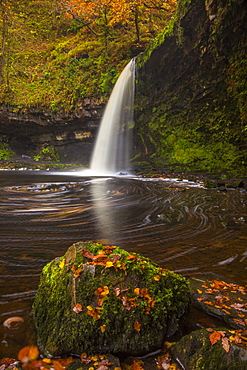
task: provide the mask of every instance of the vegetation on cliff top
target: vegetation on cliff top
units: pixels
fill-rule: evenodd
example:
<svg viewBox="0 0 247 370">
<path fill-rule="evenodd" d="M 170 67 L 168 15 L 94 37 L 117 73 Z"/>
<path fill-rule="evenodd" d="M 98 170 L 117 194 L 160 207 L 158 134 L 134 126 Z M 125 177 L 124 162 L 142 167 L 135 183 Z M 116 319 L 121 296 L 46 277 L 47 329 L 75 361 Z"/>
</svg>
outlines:
<svg viewBox="0 0 247 370">
<path fill-rule="evenodd" d="M 246 42 L 245 1 L 230 0 L 220 3 L 213 1 L 180 0 L 176 9 L 176 0 L 148 0 L 144 2 L 140 0 L 105 0 L 101 1 L 69 0 L 3 0 L 0 4 L 0 35 L 1 43 L 0 66 L 0 99 L 2 103 L 20 108 L 24 111 L 32 107 L 46 107 L 54 111 L 82 109 L 85 102 L 95 101 L 99 103 L 106 101 L 119 74 L 130 59 L 138 54 L 138 67 L 143 67 L 146 74 L 146 65 L 169 39 L 166 55 L 172 55 L 171 45 L 174 40 L 179 52 L 171 64 L 176 66 L 176 70 L 167 65 L 165 75 L 160 74 L 156 82 L 151 72 L 144 85 L 144 100 L 137 102 L 136 132 L 142 143 L 142 154 L 146 153 L 154 165 L 154 169 L 167 168 L 177 171 L 229 172 L 231 176 L 246 176 L 247 152 L 247 113 Z M 143 89 L 138 83 L 138 94 Z M 158 60 L 165 60 L 164 56 L 159 55 Z M 134 166 L 139 167 L 139 159 Z"/>
<path fill-rule="evenodd" d="M 0 66 L 0 98 L 3 103 L 22 107 L 39 106 L 46 106 L 54 110 L 62 109 L 71 110 L 81 105 L 85 98 L 103 99 L 108 96 L 117 77 L 127 62 L 145 48 L 150 40 L 167 24 L 173 13 L 176 6 L 176 0 L 163 1 L 155 0 L 143 2 L 139 0 L 128 1 L 124 0 L 98 1 L 27 0 L 20 2 L 16 0 L 3 0 L 0 5 L 0 35 L 1 43 Z"/>
</svg>

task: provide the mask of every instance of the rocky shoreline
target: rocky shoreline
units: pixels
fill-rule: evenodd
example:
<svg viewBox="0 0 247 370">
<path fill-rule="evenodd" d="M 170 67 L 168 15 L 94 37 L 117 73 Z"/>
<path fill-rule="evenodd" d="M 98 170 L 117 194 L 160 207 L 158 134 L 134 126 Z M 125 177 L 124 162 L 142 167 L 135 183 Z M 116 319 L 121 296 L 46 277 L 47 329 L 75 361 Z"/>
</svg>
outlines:
<svg viewBox="0 0 247 370">
<path fill-rule="evenodd" d="M 155 168 L 150 166 L 146 167 L 136 165 L 134 172 L 138 176 L 148 178 L 167 178 L 185 180 L 202 183 L 205 188 L 215 188 L 220 191 L 226 191 L 230 189 L 237 189 L 240 191 L 247 191 L 247 177 L 232 177 L 228 174 L 224 173 L 204 173 L 198 172 L 196 173 L 178 172 L 168 169 Z M 36 161 L 32 158 L 28 156 L 23 156 L 19 157 L 15 157 L 7 160 L 0 160 L 0 170 L 20 170 L 18 171 L 28 170 L 57 171 L 78 171 L 87 168 L 88 164 L 86 165 L 80 163 L 72 162 L 68 163 L 64 161 L 54 161 L 46 160 Z"/>
</svg>

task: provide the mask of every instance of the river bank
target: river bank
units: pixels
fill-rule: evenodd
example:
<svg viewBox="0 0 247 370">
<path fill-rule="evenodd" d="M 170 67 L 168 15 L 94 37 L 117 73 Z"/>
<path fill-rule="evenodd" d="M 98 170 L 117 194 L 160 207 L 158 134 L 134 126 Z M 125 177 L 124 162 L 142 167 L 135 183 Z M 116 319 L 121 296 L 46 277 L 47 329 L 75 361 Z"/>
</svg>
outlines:
<svg viewBox="0 0 247 370">
<path fill-rule="evenodd" d="M 202 183 L 205 188 L 216 188 L 222 191 L 229 189 L 239 189 L 242 191 L 247 191 L 247 177 L 236 177 L 225 172 L 220 173 L 206 173 L 199 171 L 192 171 L 191 173 L 186 171 L 177 171 L 168 167 L 157 166 L 150 162 L 141 162 L 141 164 L 134 164 L 134 173 L 138 176 L 146 178 L 167 178 L 185 180 Z M 0 170 L 20 170 L 53 171 L 57 172 L 62 171 L 70 171 L 74 172 L 89 168 L 80 162 L 68 163 L 64 161 L 36 161 L 32 158 L 28 156 L 18 156 L 7 160 L 0 160 Z"/>
</svg>

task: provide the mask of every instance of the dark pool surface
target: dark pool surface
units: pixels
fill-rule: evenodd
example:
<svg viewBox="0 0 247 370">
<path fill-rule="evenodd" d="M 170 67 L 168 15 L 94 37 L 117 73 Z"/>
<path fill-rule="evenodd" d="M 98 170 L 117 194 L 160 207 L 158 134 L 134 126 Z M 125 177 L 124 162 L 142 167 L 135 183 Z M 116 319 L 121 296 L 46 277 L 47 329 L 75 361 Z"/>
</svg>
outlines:
<svg viewBox="0 0 247 370">
<path fill-rule="evenodd" d="M 247 281 L 247 192 L 229 189 L 225 192 L 202 188 L 199 183 L 130 178 L 86 178 L 82 175 L 73 173 L 63 174 L 33 171 L 0 171 L 0 357 L 16 356 L 20 348 L 27 344 L 33 334 L 29 321 L 31 306 L 38 286 L 40 273 L 44 265 L 54 258 L 62 255 L 73 242 L 92 240 L 118 246 L 132 252 L 140 253 L 150 258 L 161 266 L 182 274 L 187 277 L 199 275 L 203 273 L 216 273 L 239 284 L 245 285 Z M 23 317 L 24 323 L 18 323 L 7 329 L 3 324 L 6 319 L 14 316 Z"/>
</svg>

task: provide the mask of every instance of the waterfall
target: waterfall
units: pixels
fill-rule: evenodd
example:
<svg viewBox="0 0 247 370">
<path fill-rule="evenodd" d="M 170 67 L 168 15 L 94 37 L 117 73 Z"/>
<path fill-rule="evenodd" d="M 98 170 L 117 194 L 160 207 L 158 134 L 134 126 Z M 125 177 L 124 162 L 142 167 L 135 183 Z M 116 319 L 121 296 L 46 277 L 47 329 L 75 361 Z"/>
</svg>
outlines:
<svg viewBox="0 0 247 370">
<path fill-rule="evenodd" d="M 101 121 L 99 130 L 94 148 L 90 166 L 91 172 L 98 174 L 114 174 L 118 172 L 128 172 L 130 165 L 130 153 L 132 146 L 131 129 L 133 126 L 133 110 L 135 83 L 135 61 L 133 58 L 123 70 L 114 87 L 106 107 Z"/>
</svg>

